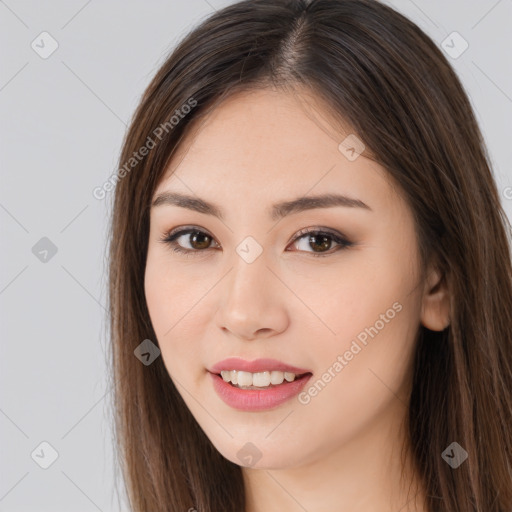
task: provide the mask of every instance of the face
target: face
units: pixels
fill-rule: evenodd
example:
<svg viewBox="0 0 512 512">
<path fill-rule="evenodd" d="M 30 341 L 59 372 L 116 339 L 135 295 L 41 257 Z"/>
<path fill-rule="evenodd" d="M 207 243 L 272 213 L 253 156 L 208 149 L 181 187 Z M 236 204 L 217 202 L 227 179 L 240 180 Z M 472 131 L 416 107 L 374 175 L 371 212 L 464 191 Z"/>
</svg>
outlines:
<svg viewBox="0 0 512 512">
<path fill-rule="evenodd" d="M 419 279 L 419 259 L 412 213 L 383 169 L 373 161 L 338 145 L 351 133 L 334 128 L 326 107 L 310 95 L 261 90 L 235 94 L 215 109 L 179 149 L 153 197 L 164 197 L 151 210 L 145 285 L 147 303 L 165 367 L 195 419 L 221 454 L 236 464 L 260 468 L 296 467 L 353 444 L 365 433 L 391 433 L 391 418 L 405 411 L 415 337 L 426 308 Z M 233 395 L 233 384 L 221 384 L 213 366 L 232 356 L 249 362 L 266 357 L 309 372 L 299 385 L 285 382 L 262 391 L 236 390 L 235 402 L 226 402 L 215 389 L 228 386 Z M 351 200 L 327 204 L 306 202 L 307 209 L 286 206 L 293 201 L 327 194 L 345 196 Z M 214 205 L 214 212 L 193 209 L 191 202 L 164 201 L 166 192 L 191 196 Z"/>
</svg>

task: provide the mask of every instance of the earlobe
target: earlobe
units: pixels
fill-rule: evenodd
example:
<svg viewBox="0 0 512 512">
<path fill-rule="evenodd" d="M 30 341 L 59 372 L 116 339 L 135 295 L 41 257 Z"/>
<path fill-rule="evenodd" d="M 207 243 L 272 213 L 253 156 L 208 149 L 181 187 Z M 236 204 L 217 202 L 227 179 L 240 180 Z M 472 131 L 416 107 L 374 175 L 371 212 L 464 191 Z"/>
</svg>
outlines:
<svg viewBox="0 0 512 512">
<path fill-rule="evenodd" d="M 423 326 L 433 331 L 442 331 L 450 325 L 450 296 L 446 280 L 438 270 L 434 270 L 429 273 L 425 283 L 424 292 L 422 300 L 421 317 L 421 322 Z"/>
</svg>

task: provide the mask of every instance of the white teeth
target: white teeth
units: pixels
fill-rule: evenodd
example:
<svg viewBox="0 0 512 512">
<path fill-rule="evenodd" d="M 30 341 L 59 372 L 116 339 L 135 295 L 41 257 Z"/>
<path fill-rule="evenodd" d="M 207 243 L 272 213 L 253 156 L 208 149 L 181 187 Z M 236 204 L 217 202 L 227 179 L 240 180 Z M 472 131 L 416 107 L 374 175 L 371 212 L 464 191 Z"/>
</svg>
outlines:
<svg viewBox="0 0 512 512">
<path fill-rule="evenodd" d="M 241 371 L 237 373 L 237 384 L 240 386 L 249 386 L 253 385 L 253 375 L 247 372 Z"/>
<path fill-rule="evenodd" d="M 284 373 L 279 371 L 272 371 L 270 377 L 270 381 L 273 385 L 277 385 L 281 384 L 284 380 Z"/>
<path fill-rule="evenodd" d="M 248 373 L 247 376 L 248 374 L 247 380 L 251 379 L 251 383 L 247 385 L 252 385 L 258 387 L 265 387 L 269 386 L 271 382 L 270 373 L 271 372 L 265 371 L 263 372 L 256 373 L 252 375 Z"/>
<path fill-rule="evenodd" d="M 272 371 L 266 371 L 254 373 L 232 370 L 234 371 L 221 371 L 221 376 L 225 382 L 229 382 L 240 387 L 267 387 L 271 385 L 277 385 L 282 384 L 284 380 L 291 382 L 297 378 L 295 374 L 290 372 Z"/>
</svg>

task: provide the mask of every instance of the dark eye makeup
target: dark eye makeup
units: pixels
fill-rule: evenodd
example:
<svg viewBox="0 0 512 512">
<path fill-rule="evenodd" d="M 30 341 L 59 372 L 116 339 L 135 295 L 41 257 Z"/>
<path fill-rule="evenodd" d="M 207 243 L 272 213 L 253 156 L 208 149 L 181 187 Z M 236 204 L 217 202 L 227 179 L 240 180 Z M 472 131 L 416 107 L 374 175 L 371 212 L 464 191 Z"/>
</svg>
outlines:
<svg viewBox="0 0 512 512">
<path fill-rule="evenodd" d="M 315 257 L 326 257 L 355 245 L 346 237 L 334 229 L 318 227 L 304 229 L 295 234 L 290 244 L 294 244 L 302 238 L 309 237 L 309 244 L 324 246 L 331 245 L 334 241 L 337 245 L 333 250 L 316 252 L 300 251 Z M 163 234 L 163 237 L 158 241 L 169 246 L 174 252 L 188 256 L 196 256 L 207 251 L 218 249 L 214 247 L 205 247 L 197 249 L 187 249 L 178 244 L 178 239 L 183 236 L 189 235 L 188 244 L 196 244 L 200 246 L 208 245 L 209 241 L 215 240 L 211 235 L 202 229 L 195 226 L 188 226 L 171 230 Z"/>
</svg>

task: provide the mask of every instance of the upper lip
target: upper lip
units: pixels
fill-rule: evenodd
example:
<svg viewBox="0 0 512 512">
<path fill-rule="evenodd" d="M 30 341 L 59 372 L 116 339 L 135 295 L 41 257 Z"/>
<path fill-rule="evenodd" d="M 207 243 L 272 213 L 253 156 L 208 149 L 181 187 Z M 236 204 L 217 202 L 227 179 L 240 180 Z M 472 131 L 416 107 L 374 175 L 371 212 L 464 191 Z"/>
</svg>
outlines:
<svg viewBox="0 0 512 512">
<path fill-rule="evenodd" d="M 251 361 L 248 361 L 238 357 L 231 357 L 217 363 L 208 370 L 212 373 L 218 374 L 222 371 L 232 371 L 230 370 L 244 371 L 252 373 L 267 371 L 277 371 L 293 373 L 299 375 L 312 372 L 308 370 L 296 367 L 274 359 L 262 358 Z"/>
</svg>

